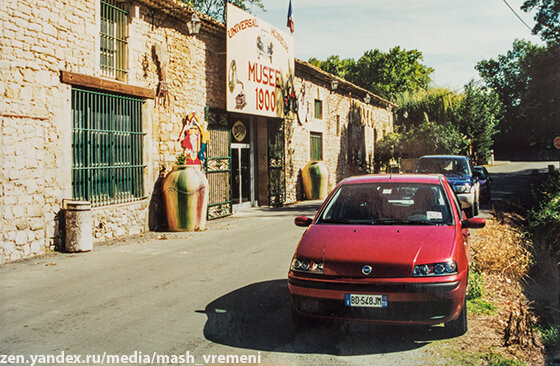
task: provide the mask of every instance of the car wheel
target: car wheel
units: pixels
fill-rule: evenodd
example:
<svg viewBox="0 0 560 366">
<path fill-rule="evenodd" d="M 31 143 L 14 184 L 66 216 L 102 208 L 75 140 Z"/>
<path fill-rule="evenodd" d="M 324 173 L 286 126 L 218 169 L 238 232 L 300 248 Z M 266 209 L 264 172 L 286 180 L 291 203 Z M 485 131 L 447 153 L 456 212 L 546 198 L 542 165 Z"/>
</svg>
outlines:
<svg viewBox="0 0 560 366">
<path fill-rule="evenodd" d="M 467 319 L 467 309 L 466 294 L 463 305 L 463 306 L 460 314 L 458 318 L 447 323 L 445 323 L 445 332 L 448 337 L 451 338 L 460 336 L 466 333 L 468 328 Z"/>
<path fill-rule="evenodd" d="M 479 203 L 478 198 L 477 200 L 474 204 L 472 208 L 472 212 L 473 216 L 478 216 L 479 212 Z"/>
<path fill-rule="evenodd" d="M 471 218 L 473 217 L 473 213 L 474 209 L 471 205 L 471 207 L 465 208 L 464 210 L 467 217 L 467 218 Z"/>
</svg>

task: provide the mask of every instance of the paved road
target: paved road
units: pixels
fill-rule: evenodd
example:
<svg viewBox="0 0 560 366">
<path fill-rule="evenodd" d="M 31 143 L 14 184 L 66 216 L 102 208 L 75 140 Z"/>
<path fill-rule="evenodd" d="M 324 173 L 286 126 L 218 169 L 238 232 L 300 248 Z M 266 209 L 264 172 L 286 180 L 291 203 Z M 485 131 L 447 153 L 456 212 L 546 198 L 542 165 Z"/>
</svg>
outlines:
<svg viewBox="0 0 560 366">
<path fill-rule="evenodd" d="M 211 222 L 207 232 L 170 234 L 167 240 L 155 240 L 156 234 L 135 240 L 95 246 L 91 253 L 61 254 L 0 266 L 0 354 L 45 355 L 75 354 L 80 355 L 96 354 L 133 355 L 135 351 L 151 357 L 155 353 L 169 355 L 183 355 L 190 364 L 205 364 L 204 355 L 251 355 L 266 365 L 310 365 L 417 364 L 438 357 L 441 335 L 437 328 L 428 331 L 424 330 L 337 324 L 296 331 L 290 320 L 290 309 L 286 278 L 288 266 L 296 244 L 303 230 L 293 225 L 293 216 L 314 214 L 319 202 L 310 202 L 276 210 L 262 209 L 239 213 L 232 217 Z M 525 171 L 533 169 L 534 165 L 508 164 L 491 168 L 498 187 L 520 168 Z M 496 192 L 496 199 L 507 196 L 507 192 Z"/>
<path fill-rule="evenodd" d="M 492 178 L 492 193 L 491 202 L 481 205 L 480 216 L 487 218 L 491 217 L 490 213 L 493 205 L 498 205 L 510 203 L 518 200 L 535 180 L 536 177 L 535 172 L 548 172 L 548 165 L 554 165 L 557 171 L 559 167 L 559 162 L 497 162 L 492 166 L 486 166 Z"/>
</svg>

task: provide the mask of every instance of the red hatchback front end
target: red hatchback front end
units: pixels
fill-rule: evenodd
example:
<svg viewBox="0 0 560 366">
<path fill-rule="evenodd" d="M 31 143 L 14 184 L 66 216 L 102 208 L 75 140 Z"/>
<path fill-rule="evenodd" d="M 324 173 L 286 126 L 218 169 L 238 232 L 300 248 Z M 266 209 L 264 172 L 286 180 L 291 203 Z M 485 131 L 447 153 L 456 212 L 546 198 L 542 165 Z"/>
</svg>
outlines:
<svg viewBox="0 0 560 366">
<path fill-rule="evenodd" d="M 468 269 L 468 227 L 483 227 L 484 219 L 462 220 L 462 211 L 446 179 L 441 176 L 401 175 L 352 177 L 338 185 L 329 196 L 314 219 L 296 218 L 296 224 L 309 227 L 302 236 L 291 263 L 288 278 L 294 318 L 300 320 L 309 317 L 362 320 L 382 324 L 431 324 L 446 323 L 450 335 L 459 335 L 466 331 L 466 318 L 465 297 Z"/>
</svg>

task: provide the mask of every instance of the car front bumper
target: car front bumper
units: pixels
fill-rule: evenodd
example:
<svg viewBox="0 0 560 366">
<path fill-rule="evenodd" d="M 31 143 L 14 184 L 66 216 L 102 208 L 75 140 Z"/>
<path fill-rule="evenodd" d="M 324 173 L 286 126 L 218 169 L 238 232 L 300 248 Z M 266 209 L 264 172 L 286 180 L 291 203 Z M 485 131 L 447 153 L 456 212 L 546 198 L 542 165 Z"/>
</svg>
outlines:
<svg viewBox="0 0 560 366">
<path fill-rule="evenodd" d="M 461 274 L 436 278 L 415 278 L 410 282 L 405 282 L 403 278 L 395 279 L 374 279 L 322 280 L 299 277 L 290 272 L 288 283 L 293 309 L 301 315 L 312 317 L 335 319 L 351 319 L 383 324 L 432 324 L 445 323 L 458 317 L 462 307 L 466 286 L 466 278 Z M 380 308 L 366 307 L 355 307 L 345 306 L 345 294 L 387 295 L 387 307 Z"/>
</svg>

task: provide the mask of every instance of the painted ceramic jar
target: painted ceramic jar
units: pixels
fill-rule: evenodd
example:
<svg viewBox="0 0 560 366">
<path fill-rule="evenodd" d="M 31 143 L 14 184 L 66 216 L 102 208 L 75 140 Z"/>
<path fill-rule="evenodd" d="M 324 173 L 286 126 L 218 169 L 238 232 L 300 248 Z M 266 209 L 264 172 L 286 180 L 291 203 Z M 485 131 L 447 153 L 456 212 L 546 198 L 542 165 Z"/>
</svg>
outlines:
<svg viewBox="0 0 560 366">
<path fill-rule="evenodd" d="M 166 177 L 163 183 L 163 189 L 166 205 L 166 211 L 168 222 L 168 227 L 170 231 L 197 231 L 206 229 L 207 208 L 208 204 L 209 185 L 207 179 L 198 166 L 176 165 L 173 169 Z"/>
<path fill-rule="evenodd" d="M 302 169 L 302 176 L 304 191 L 306 198 L 311 200 L 314 199 L 326 199 L 328 192 L 328 182 L 329 180 L 327 167 L 322 161 L 311 161 Z"/>
</svg>

